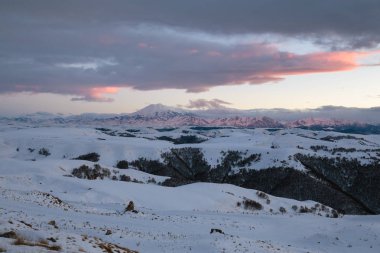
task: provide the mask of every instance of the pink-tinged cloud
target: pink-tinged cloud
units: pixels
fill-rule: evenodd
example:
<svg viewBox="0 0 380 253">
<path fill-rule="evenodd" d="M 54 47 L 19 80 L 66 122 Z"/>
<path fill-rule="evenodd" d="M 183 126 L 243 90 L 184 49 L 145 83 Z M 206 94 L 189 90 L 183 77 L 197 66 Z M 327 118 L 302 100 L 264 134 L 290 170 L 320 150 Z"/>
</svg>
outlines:
<svg viewBox="0 0 380 253">
<path fill-rule="evenodd" d="M 138 44 L 139 49 L 140 48 L 147 48 L 150 46 L 148 44 L 141 42 Z"/>
<path fill-rule="evenodd" d="M 110 94 L 115 94 L 119 91 L 119 87 L 92 87 L 94 88 L 84 89 L 83 91 L 84 95 L 83 93 L 81 97 L 78 97 L 72 98 L 72 101 L 79 101 L 98 102 L 112 102 L 113 100 L 114 99 L 105 97 L 105 95 Z"/>
<path fill-rule="evenodd" d="M 28 56 L 0 57 L 0 68 L 2 76 L 0 80 L 0 93 L 11 92 L 44 92 L 69 95 L 74 95 L 73 101 L 88 101 L 109 102 L 113 100 L 106 95 L 117 93 L 120 88 L 127 87 L 139 90 L 180 89 L 190 92 L 203 92 L 215 87 L 227 85 L 251 84 L 256 85 L 267 83 L 278 82 L 290 75 L 299 75 L 352 70 L 359 67 L 358 58 L 366 54 L 348 51 L 338 51 L 303 54 L 292 53 L 279 50 L 276 46 L 267 43 L 235 44 L 227 44 L 207 41 L 183 34 L 169 33 L 137 33 L 123 29 L 123 33 L 112 31 L 102 37 L 97 34 L 92 37 L 85 37 L 78 35 L 83 40 L 75 40 L 76 36 L 69 41 L 56 41 L 56 45 L 50 49 L 49 53 Z M 36 52 L 44 52 L 45 48 L 39 48 L 40 43 L 35 43 Z M 85 44 L 71 45 L 71 41 L 78 41 Z"/>
<path fill-rule="evenodd" d="M 156 47 L 152 45 L 151 44 L 143 42 L 141 42 L 137 44 L 138 48 L 143 49 L 152 49 Z"/>
<path fill-rule="evenodd" d="M 357 61 L 358 57 L 362 55 L 362 53 L 354 52 L 324 52 L 320 53 L 315 53 L 306 55 L 284 54 L 284 59 L 278 59 L 284 61 L 285 61 L 289 64 L 280 66 L 278 69 L 274 68 L 273 70 L 268 72 L 269 75 L 276 76 L 280 76 L 284 77 L 288 75 L 295 75 L 310 74 L 330 72 L 348 71 L 357 68 L 359 65 Z"/>
<path fill-rule="evenodd" d="M 117 3 L 104 5 L 101 1 L 25 1 L 21 4 L 16 4 L 12 1 L 2 1 L 0 11 L 1 42 L 0 47 L 0 93 L 15 92 L 43 92 L 79 96 L 73 100 L 110 101 L 97 89 L 111 87 L 129 87 L 140 90 L 181 89 L 191 92 L 201 92 L 213 87 L 245 83 L 256 84 L 277 82 L 291 75 L 311 74 L 352 70 L 359 67 L 357 59 L 361 54 L 349 50 L 378 48 L 380 40 L 380 0 L 328 0 L 310 1 L 306 4 L 294 4 L 294 0 L 271 1 L 265 0 L 246 0 L 238 4 L 234 1 L 209 1 L 203 0 L 181 1 L 116 1 Z M 303 47 L 303 39 L 316 45 L 322 45 L 330 51 L 311 54 L 289 53 L 272 45 L 272 35 L 294 40 Z M 253 37 L 264 42 L 248 44 L 246 38 Z"/>
<path fill-rule="evenodd" d="M 186 51 L 191 54 L 195 54 L 199 53 L 199 50 L 197 49 L 190 49 Z"/>
<path fill-rule="evenodd" d="M 325 52 L 301 55 L 276 51 L 272 46 L 261 51 L 253 50 L 245 50 L 241 52 L 234 53 L 228 56 L 218 55 L 218 61 L 213 62 L 216 66 L 226 64 L 225 71 L 218 72 L 219 78 L 221 78 L 220 83 L 216 85 L 211 83 L 200 86 L 193 87 L 186 89 L 190 92 L 201 92 L 218 85 L 229 84 L 234 84 L 236 85 L 244 83 L 255 84 L 261 84 L 280 81 L 290 75 L 318 74 L 319 73 L 349 71 L 359 67 L 357 60 L 365 53 L 351 52 Z M 215 56 L 207 56 L 212 58 Z"/>
<path fill-rule="evenodd" d="M 219 57 L 223 56 L 221 52 L 215 51 L 210 51 L 206 54 L 211 57 Z"/>
</svg>

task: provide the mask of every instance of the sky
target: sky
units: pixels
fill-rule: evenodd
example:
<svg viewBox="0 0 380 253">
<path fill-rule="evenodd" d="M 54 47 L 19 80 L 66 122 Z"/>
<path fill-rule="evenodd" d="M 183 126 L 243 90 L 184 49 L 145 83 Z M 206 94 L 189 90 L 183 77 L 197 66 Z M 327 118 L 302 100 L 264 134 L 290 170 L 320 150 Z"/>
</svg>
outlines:
<svg viewBox="0 0 380 253">
<path fill-rule="evenodd" d="M 0 5 L 0 114 L 6 115 L 29 113 L 40 111 L 56 113 L 77 114 L 86 112 L 109 113 L 119 113 L 132 112 L 150 104 L 160 103 L 165 105 L 196 109 L 227 107 L 242 109 L 269 108 L 301 109 L 328 106 L 339 106 L 359 108 L 380 107 L 380 0 L 232 0 L 80 0 L 55 1 L 51 0 L 1 0 Z"/>
</svg>

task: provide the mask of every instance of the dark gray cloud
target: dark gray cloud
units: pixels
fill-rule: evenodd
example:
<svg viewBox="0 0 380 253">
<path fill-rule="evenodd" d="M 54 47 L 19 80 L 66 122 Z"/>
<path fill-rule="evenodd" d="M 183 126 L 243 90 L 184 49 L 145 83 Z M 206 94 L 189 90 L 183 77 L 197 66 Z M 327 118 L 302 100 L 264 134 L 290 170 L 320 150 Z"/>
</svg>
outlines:
<svg viewBox="0 0 380 253">
<path fill-rule="evenodd" d="M 355 68 L 354 55 L 349 55 L 348 59 L 339 53 L 300 55 L 284 52 L 268 44 L 240 42 L 228 43 L 228 38 L 256 34 L 276 34 L 283 36 L 305 37 L 337 49 L 344 47 L 372 47 L 378 44 L 380 35 L 380 2 L 368 0 L 359 1 L 353 0 L 306 1 L 302 0 L 238 0 L 200 0 L 188 1 L 168 0 L 158 1 L 150 0 L 76 1 L 70 0 L 62 1 L 40 0 L 33 1 L 5 0 L 0 2 L 0 93 L 26 91 L 79 95 L 73 100 L 109 101 L 101 95 L 114 92 L 108 87 L 130 87 L 143 90 L 174 88 L 195 92 L 203 91 L 215 86 L 246 83 L 257 84 L 278 81 L 287 75 L 345 70 Z"/>
<path fill-rule="evenodd" d="M 207 99 L 200 99 L 196 100 L 190 100 L 188 105 L 184 106 L 191 109 L 221 109 L 226 108 L 226 105 L 230 105 L 230 103 L 219 99 L 205 100 Z"/>
<path fill-rule="evenodd" d="M 56 25 L 65 26 L 83 26 L 91 24 L 116 23 L 124 22 L 135 23 L 151 23 L 182 27 L 199 30 L 205 30 L 210 32 L 231 33 L 265 33 L 270 32 L 290 34 L 329 32 L 340 34 L 355 35 L 377 35 L 380 31 L 379 25 L 380 3 L 376 0 L 321 0 L 317 1 L 305 0 L 209 0 L 195 0 L 191 1 L 165 0 L 158 1 L 152 0 L 114 0 L 110 1 L 98 0 L 79 1 L 75 0 L 58 1 L 44 0 L 29 1 L 21 0 L 6 0 L 1 3 L 1 14 L 14 18 L 14 13 L 32 22 L 37 19 L 47 20 L 46 26 L 54 29 Z"/>
<path fill-rule="evenodd" d="M 370 46 L 379 42 L 380 26 L 380 2 L 376 0 L 283 0 L 195 0 L 191 1 L 163 0 L 159 1 L 151 0 L 114 0 L 110 1 L 96 0 L 81 1 L 71 0 L 62 1 L 40 0 L 33 1 L 17 0 L 1 1 L 0 14 L 3 20 L 8 22 L 2 24 L 2 28 L 9 28 L 8 24 L 12 23 L 13 28 L 23 28 L 28 29 L 38 23 L 49 29 L 64 28 L 68 29 L 82 27 L 112 25 L 127 23 L 131 25 L 143 23 L 158 24 L 222 34 L 273 33 L 291 35 L 309 34 L 321 39 L 323 35 L 339 35 L 351 37 L 353 46 Z"/>
</svg>

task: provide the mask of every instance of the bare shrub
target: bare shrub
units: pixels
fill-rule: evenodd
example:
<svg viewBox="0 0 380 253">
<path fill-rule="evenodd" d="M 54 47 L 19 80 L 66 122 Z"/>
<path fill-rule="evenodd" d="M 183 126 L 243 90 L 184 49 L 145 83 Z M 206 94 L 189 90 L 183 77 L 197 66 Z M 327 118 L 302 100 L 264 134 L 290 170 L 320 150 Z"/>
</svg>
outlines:
<svg viewBox="0 0 380 253">
<path fill-rule="evenodd" d="M 120 181 L 130 182 L 131 180 L 131 178 L 129 176 L 125 175 L 120 175 L 119 178 Z"/>
<path fill-rule="evenodd" d="M 171 168 L 172 174 L 171 176 L 174 176 L 189 180 L 203 181 L 207 180 L 209 169 L 210 171 L 210 166 L 205 158 L 201 148 L 185 147 L 183 148 L 174 148 L 169 151 L 162 154 L 161 155 L 166 166 Z"/>
<path fill-rule="evenodd" d="M 74 160 L 85 160 L 93 162 L 98 162 L 100 157 L 101 156 L 97 153 L 94 152 L 90 153 L 78 156 L 79 157 L 74 158 Z"/>
<path fill-rule="evenodd" d="M 51 155 L 51 154 L 48 149 L 44 148 L 41 148 L 38 153 L 39 153 L 39 155 L 47 156 Z"/>
<path fill-rule="evenodd" d="M 339 216 L 339 214 L 334 208 L 331 212 L 331 217 L 334 218 L 338 218 Z"/>
<path fill-rule="evenodd" d="M 253 200 L 249 199 L 245 198 L 247 199 L 244 199 L 243 203 L 244 209 L 251 210 L 262 210 L 263 208 L 263 206 L 259 203 Z"/>
<path fill-rule="evenodd" d="M 122 169 L 128 169 L 129 165 L 128 161 L 124 160 L 120 160 L 122 161 L 118 161 L 116 165 L 117 168 Z"/>
<path fill-rule="evenodd" d="M 95 163 L 94 168 L 90 168 L 90 167 L 86 165 L 82 165 L 78 168 L 73 169 L 72 173 L 71 174 L 76 177 L 83 179 L 95 180 L 96 179 L 101 178 L 99 179 L 109 178 L 111 174 L 110 170 L 106 168 L 102 168 L 100 165 L 96 164 Z"/>
<path fill-rule="evenodd" d="M 265 199 L 269 199 L 269 196 L 265 193 L 260 191 L 256 191 L 256 195 L 260 198 Z"/>
<path fill-rule="evenodd" d="M 299 210 L 299 213 L 310 213 L 313 211 L 310 209 L 306 206 L 301 206 Z"/>
<path fill-rule="evenodd" d="M 151 177 L 147 180 L 147 184 L 148 183 L 156 184 L 157 183 L 155 179 L 156 178 Z"/>
</svg>

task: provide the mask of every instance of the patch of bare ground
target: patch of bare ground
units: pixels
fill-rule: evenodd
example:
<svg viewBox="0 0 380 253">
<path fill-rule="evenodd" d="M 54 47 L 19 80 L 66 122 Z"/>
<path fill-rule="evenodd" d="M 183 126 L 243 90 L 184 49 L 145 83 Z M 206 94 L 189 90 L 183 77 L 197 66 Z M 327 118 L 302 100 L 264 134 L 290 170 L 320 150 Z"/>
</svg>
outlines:
<svg viewBox="0 0 380 253">
<path fill-rule="evenodd" d="M 113 252 L 122 253 L 139 253 L 136 251 L 134 251 L 118 245 L 109 243 L 101 243 L 97 244 L 104 252 L 109 253 L 115 253 Z"/>
<path fill-rule="evenodd" d="M 20 237 L 19 237 L 12 243 L 15 245 L 20 245 L 34 247 L 41 247 L 45 248 L 49 250 L 55 251 L 59 251 L 61 250 L 61 246 L 57 245 L 50 245 L 48 241 L 46 240 L 40 240 L 36 242 L 31 242 L 24 239 Z"/>
<path fill-rule="evenodd" d="M 119 245 L 107 242 L 105 242 L 99 238 L 93 238 L 93 240 L 89 239 L 86 235 L 82 236 L 82 241 L 90 240 L 89 241 L 89 242 L 103 250 L 103 252 L 108 253 L 140 253 L 137 251 L 131 250 L 125 247 L 123 247 Z"/>
<path fill-rule="evenodd" d="M 61 250 L 61 246 L 53 244 L 49 244 L 48 240 L 42 239 L 37 240 L 39 241 L 30 241 L 24 238 L 17 233 L 13 231 L 9 231 L 2 234 L 0 234 L 0 237 L 8 238 L 10 239 L 14 239 L 13 244 L 14 245 L 21 246 L 40 247 L 45 248 L 52 251 L 59 251 Z M 5 252 L 5 250 L 1 251 L 0 249 L 0 252 Z"/>
</svg>

